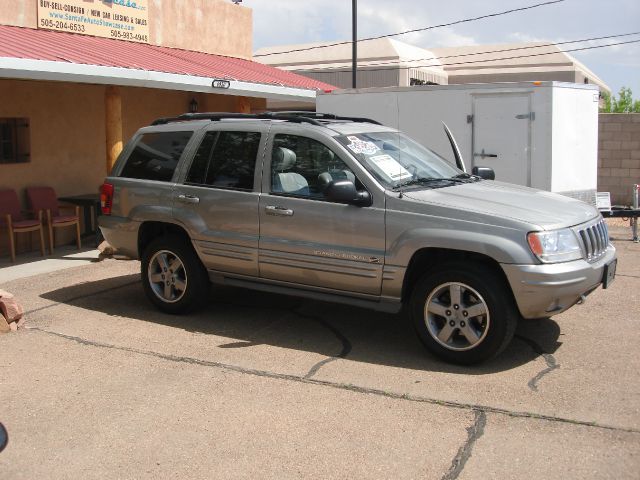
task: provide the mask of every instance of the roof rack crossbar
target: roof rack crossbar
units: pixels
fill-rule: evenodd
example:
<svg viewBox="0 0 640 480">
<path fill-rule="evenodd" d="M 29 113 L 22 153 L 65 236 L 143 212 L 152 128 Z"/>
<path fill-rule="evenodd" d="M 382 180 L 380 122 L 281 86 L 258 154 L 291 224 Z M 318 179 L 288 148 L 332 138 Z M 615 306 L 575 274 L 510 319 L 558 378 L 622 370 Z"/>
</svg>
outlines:
<svg viewBox="0 0 640 480">
<path fill-rule="evenodd" d="M 271 120 L 282 120 L 294 123 L 307 123 L 319 126 L 326 126 L 320 121 L 335 120 L 377 124 L 378 125 L 383 125 L 379 122 L 371 119 L 356 117 L 344 117 L 331 114 L 311 112 L 307 111 L 284 111 L 280 112 L 268 112 L 257 114 L 235 113 L 212 112 L 206 113 L 188 113 L 173 117 L 159 118 L 152 122 L 153 126 L 166 124 L 174 122 L 203 120 L 218 121 L 226 119 L 248 119 Z"/>
<path fill-rule="evenodd" d="M 367 118 L 361 117 L 339 116 L 334 114 L 317 112 L 303 111 L 283 111 L 279 112 L 271 112 L 275 116 L 285 115 L 288 116 L 298 116 L 318 119 L 325 120 L 336 120 L 349 121 L 363 123 L 371 123 L 379 125 L 383 125 L 381 123 L 375 120 Z"/>
<path fill-rule="evenodd" d="M 383 125 L 382 123 L 372 119 L 360 117 L 348 117 L 336 116 L 335 120 L 343 120 L 355 122 L 360 123 L 370 123 L 378 125 Z"/>
</svg>

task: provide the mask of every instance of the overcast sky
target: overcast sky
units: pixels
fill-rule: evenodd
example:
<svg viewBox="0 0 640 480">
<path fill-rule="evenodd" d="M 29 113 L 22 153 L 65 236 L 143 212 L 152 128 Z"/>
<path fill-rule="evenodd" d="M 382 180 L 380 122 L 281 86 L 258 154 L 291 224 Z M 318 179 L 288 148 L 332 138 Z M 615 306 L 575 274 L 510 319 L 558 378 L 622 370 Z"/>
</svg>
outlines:
<svg viewBox="0 0 640 480">
<path fill-rule="evenodd" d="M 464 24 L 400 36 L 394 38 L 423 48 L 481 44 L 509 43 L 541 40 L 556 42 L 640 31 L 640 0 L 566 0 L 561 3 Z M 254 25 L 254 51 L 262 47 L 322 41 L 351 40 L 351 0 L 244 0 L 243 5 L 253 9 Z M 540 3 L 545 0 L 358 0 L 358 30 L 359 38 L 398 32 L 487 14 Z M 609 85 L 616 94 L 622 85 L 631 87 L 635 98 L 640 98 L 640 43 L 571 53 Z M 640 35 L 620 39 L 563 46 L 559 48 L 574 48 L 619 41 L 640 40 Z"/>
</svg>

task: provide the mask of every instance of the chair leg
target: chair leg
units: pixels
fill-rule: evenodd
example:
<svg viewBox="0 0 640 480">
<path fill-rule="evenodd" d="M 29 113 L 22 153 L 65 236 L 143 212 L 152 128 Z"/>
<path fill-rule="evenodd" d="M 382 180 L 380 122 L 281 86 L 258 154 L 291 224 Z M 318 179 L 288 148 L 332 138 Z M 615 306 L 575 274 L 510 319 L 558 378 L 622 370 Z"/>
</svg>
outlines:
<svg viewBox="0 0 640 480">
<path fill-rule="evenodd" d="M 10 253 L 12 262 L 15 262 L 16 260 L 15 244 L 14 237 L 14 233 L 11 227 L 8 229 L 9 237 L 9 241 Z"/>
<path fill-rule="evenodd" d="M 49 234 L 49 251 L 51 256 L 53 253 L 54 242 L 52 222 L 51 221 L 51 214 L 50 210 L 47 210 L 47 222 Z"/>
<path fill-rule="evenodd" d="M 80 224 L 79 219 L 76 225 L 77 244 L 77 249 L 80 250 L 81 248 L 81 239 L 80 228 Z"/>
<path fill-rule="evenodd" d="M 39 230 L 40 240 L 40 246 L 41 256 L 45 257 L 45 248 L 44 235 L 42 226 L 41 224 Z"/>
</svg>

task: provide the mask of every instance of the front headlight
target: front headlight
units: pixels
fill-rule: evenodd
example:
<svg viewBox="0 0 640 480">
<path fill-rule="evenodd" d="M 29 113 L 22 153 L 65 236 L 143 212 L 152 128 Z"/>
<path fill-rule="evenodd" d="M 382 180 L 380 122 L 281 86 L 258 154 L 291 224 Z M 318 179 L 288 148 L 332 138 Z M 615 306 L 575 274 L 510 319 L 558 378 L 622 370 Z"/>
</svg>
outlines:
<svg viewBox="0 0 640 480">
<path fill-rule="evenodd" d="M 527 238 L 529 246 L 538 259 L 545 263 L 555 263 L 581 259 L 583 256 L 577 237 L 571 229 L 564 229 L 546 232 L 532 232 L 528 234 Z"/>
</svg>

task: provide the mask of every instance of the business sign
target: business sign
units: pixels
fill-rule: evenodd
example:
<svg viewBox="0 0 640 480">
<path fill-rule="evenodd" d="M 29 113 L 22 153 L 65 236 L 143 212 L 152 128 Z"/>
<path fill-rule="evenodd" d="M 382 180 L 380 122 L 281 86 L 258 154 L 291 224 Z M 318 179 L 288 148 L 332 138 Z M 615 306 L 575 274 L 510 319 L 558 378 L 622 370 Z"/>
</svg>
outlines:
<svg viewBox="0 0 640 480">
<path fill-rule="evenodd" d="M 148 0 L 38 0 L 38 28 L 124 40 L 136 42 L 149 43 Z"/>
</svg>

